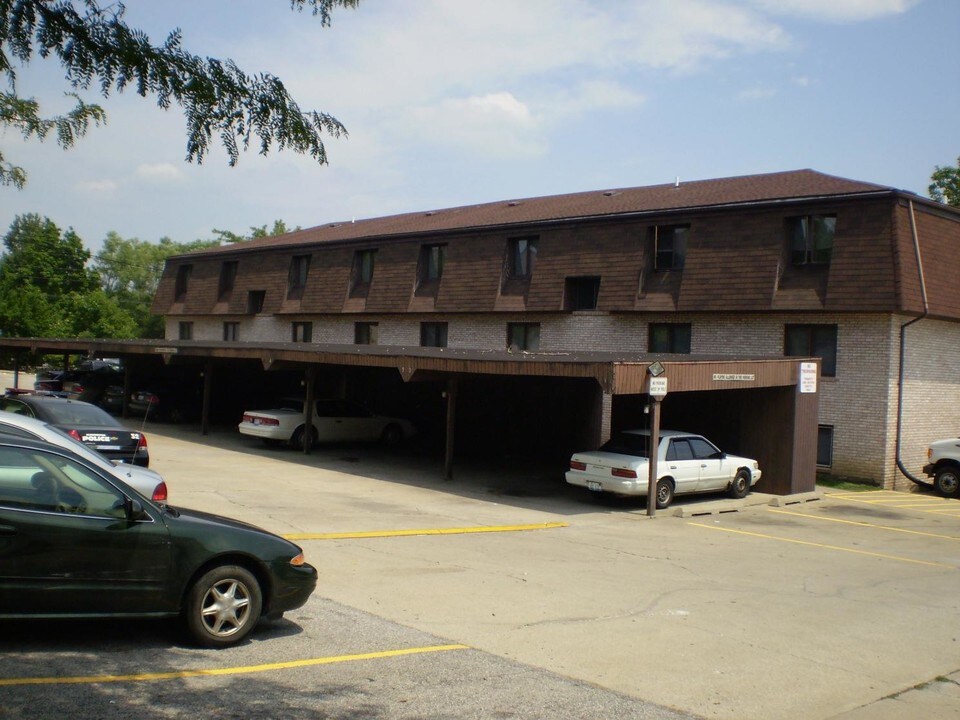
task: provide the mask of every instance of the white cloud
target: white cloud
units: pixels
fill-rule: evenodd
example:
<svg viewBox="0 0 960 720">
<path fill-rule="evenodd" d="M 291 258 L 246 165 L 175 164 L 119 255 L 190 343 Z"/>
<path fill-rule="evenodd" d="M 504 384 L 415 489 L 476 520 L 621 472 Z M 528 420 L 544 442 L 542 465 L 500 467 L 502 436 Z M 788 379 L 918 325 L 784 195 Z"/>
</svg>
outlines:
<svg viewBox="0 0 960 720">
<path fill-rule="evenodd" d="M 151 181 L 166 182 L 177 182 L 184 178 L 184 175 L 180 168 L 170 163 L 159 163 L 155 164 L 142 164 L 137 167 L 136 174 L 139 178 Z"/>
<path fill-rule="evenodd" d="M 99 195 L 104 195 L 111 194 L 118 189 L 118 184 L 110 180 L 95 180 L 93 181 L 83 181 L 75 184 L 75 189 L 81 192 Z"/>
<path fill-rule="evenodd" d="M 833 22 L 858 22 L 870 20 L 889 15 L 905 13 L 918 4 L 921 0 L 749 0 L 756 6 L 772 14 L 801 16 L 820 21 Z"/>
</svg>

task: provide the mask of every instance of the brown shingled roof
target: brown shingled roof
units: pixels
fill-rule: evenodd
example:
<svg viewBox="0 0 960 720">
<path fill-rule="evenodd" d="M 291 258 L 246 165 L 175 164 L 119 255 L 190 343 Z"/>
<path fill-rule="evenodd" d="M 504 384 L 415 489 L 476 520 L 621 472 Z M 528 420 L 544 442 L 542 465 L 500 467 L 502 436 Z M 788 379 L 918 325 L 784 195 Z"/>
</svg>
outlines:
<svg viewBox="0 0 960 720">
<path fill-rule="evenodd" d="M 630 188 L 614 189 L 510 200 L 352 221 L 330 223 L 282 235 L 198 251 L 190 254 L 248 251 L 278 247 L 352 241 L 375 238 L 499 226 L 647 212 L 667 211 L 807 198 L 895 192 L 894 188 L 841 178 L 806 169 L 793 171 Z"/>
</svg>

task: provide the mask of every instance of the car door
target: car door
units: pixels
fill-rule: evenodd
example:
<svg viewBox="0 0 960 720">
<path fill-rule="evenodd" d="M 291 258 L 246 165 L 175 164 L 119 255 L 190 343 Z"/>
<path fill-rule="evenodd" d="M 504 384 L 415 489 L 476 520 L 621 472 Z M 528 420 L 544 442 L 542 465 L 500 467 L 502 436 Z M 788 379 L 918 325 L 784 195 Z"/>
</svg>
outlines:
<svg viewBox="0 0 960 720">
<path fill-rule="evenodd" d="M 694 492 L 697 488 L 699 481 L 699 462 L 695 459 L 693 451 L 687 438 L 679 437 L 670 439 L 666 454 L 666 469 L 658 472 L 661 477 L 667 474 L 674 478 L 675 486 L 675 493 L 680 494 Z"/>
<path fill-rule="evenodd" d="M 115 485 L 90 466 L 51 450 L 0 445 L 0 614 L 41 614 L 64 615 L 112 613 L 172 612 L 176 607 L 167 590 L 170 583 L 171 559 L 168 532 L 157 509 L 147 505 L 144 519 L 129 521 L 124 505 L 129 498 Z"/>
<path fill-rule="evenodd" d="M 706 491 L 722 489 L 730 479 L 725 476 L 724 471 L 723 453 L 711 443 L 702 437 L 689 437 L 690 445 L 699 467 L 699 481 L 697 487 L 697 491 Z"/>
</svg>

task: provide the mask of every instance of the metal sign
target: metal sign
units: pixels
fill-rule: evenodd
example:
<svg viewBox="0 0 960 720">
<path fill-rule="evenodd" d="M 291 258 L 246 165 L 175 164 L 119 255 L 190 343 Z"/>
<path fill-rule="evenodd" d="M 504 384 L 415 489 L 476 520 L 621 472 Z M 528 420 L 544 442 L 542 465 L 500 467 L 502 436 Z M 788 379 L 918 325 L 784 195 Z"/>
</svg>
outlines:
<svg viewBox="0 0 960 720">
<path fill-rule="evenodd" d="M 649 395 L 661 399 L 667 395 L 668 389 L 667 377 L 651 377 L 649 381 Z"/>
<path fill-rule="evenodd" d="M 817 382 L 818 378 L 817 371 L 817 363 L 813 362 L 800 362 L 800 376 L 799 381 L 800 389 L 800 393 L 817 393 Z"/>
</svg>

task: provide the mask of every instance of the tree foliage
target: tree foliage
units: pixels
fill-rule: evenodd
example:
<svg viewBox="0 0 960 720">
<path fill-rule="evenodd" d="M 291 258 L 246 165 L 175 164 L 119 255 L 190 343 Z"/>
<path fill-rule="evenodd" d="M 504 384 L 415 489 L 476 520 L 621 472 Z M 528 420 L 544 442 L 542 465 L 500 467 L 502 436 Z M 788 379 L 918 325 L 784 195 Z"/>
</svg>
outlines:
<svg viewBox="0 0 960 720">
<path fill-rule="evenodd" d="M 932 181 L 928 189 L 931 198 L 939 202 L 945 203 L 954 207 L 960 207 L 960 157 L 957 158 L 957 166 L 937 166 L 931 176 Z"/>
<path fill-rule="evenodd" d="M 227 243 L 236 243 L 264 237 L 273 237 L 300 230 L 300 226 L 293 228 L 288 228 L 284 221 L 279 219 L 274 221 L 273 225 L 269 229 L 266 224 L 261 226 L 250 226 L 250 235 L 240 235 L 228 230 L 213 229 L 213 234 L 221 241 Z"/>
<path fill-rule="evenodd" d="M 131 88 L 141 96 L 155 95 L 158 105 L 165 109 L 176 103 L 182 108 L 187 124 L 186 160 L 201 163 L 208 153 L 214 134 L 227 151 L 230 166 L 237 164 L 240 151 L 248 149 L 252 141 L 259 145 L 259 152 L 266 155 L 273 147 L 308 154 L 323 165 L 327 160 L 322 134 L 338 137 L 347 133 L 343 125 L 328 113 L 301 110 L 278 77 L 266 73 L 246 74 L 230 59 L 202 58 L 183 49 L 180 30 L 171 31 L 163 43 L 155 46 L 144 32 L 124 22 L 125 7 L 121 2 L 101 6 L 100 0 L 0 0 L 0 68 L 11 89 L 0 96 L 0 123 L 16 128 L 26 137 L 42 138 L 55 129 L 60 144 L 67 148 L 92 123 L 104 122 L 105 116 L 100 106 L 84 104 L 77 96 L 78 105 L 65 116 L 43 119 L 37 102 L 18 96 L 14 62 L 26 65 L 36 57 L 57 59 L 66 72 L 65 79 L 72 90 L 86 90 L 93 86 L 104 96 Z M 355 7 L 360 0 L 290 0 L 290 7 L 298 11 L 308 8 L 328 26 L 334 6 Z M 26 172 L 0 156 L 0 183 L 22 187 L 26 179 Z"/>
</svg>

